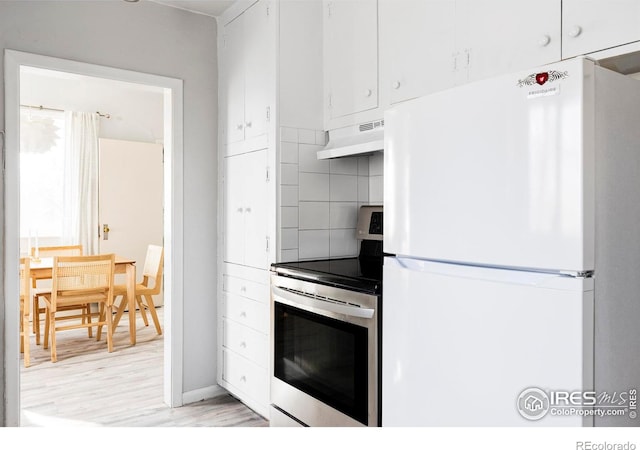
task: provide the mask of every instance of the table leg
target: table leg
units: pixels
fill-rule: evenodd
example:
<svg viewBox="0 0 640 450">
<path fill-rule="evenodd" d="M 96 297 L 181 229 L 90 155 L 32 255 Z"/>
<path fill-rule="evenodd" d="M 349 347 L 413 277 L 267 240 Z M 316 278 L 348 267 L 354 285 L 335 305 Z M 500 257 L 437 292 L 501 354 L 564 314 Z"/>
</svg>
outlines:
<svg viewBox="0 0 640 450">
<path fill-rule="evenodd" d="M 129 323 L 130 341 L 132 345 L 136 345 L 136 317 L 135 313 L 136 307 L 135 295 L 136 275 L 136 269 L 135 264 L 127 264 L 126 269 L 126 279 L 127 291 L 128 305 Z"/>
</svg>

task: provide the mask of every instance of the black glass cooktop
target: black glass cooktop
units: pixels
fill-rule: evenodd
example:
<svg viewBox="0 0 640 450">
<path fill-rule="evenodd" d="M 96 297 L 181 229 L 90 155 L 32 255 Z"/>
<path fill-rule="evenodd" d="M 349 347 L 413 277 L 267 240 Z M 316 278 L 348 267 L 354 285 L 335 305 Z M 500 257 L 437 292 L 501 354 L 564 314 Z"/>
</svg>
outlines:
<svg viewBox="0 0 640 450">
<path fill-rule="evenodd" d="M 271 264 L 272 270 L 280 275 L 352 290 L 375 294 L 382 294 L 382 257 L 376 257 L 362 258 L 354 257 L 348 258 L 301 261 Z"/>
</svg>

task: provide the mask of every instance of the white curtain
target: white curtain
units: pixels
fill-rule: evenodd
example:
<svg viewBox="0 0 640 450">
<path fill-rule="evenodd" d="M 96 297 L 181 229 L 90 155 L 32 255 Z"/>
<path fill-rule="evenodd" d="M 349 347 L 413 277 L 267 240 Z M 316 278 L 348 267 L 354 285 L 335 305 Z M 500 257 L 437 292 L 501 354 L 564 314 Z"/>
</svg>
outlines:
<svg viewBox="0 0 640 450">
<path fill-rule="evenodd" d="M 84 254 L 91 255 L 99 253 L 98 242 L 98 195 L 99 163 L 98 142 L 99 116 L 95 113 L 65 111 L 66 140 L 63 207 L 64 211 L 63 241 L 65 245 L 83 244 Z"/>
</svg>

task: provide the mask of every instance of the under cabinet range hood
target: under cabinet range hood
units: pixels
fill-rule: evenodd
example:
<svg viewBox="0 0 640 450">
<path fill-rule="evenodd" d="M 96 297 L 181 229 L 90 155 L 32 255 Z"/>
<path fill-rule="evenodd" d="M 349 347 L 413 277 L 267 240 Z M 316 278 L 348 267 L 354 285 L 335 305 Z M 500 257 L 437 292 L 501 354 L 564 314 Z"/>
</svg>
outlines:
<svg viewBox="0 0 640 450">
<path fill-rule="evenodd" d="M 380 120 L 361 124 L 329 131 L 329 142 L 322 150 L 317 151 L 317 158 L 318 160 L 360 155 L 359 156 L 368 155 L 378 151 L 382 151 L 384 142 L 384 120 Z"/>
</svg>

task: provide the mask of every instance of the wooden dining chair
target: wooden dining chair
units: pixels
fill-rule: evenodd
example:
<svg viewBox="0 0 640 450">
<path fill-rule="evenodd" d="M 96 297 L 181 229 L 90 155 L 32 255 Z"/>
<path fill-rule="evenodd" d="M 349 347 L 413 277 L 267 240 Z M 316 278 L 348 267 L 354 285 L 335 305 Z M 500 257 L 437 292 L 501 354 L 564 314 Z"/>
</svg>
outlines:
<svg viewBox="0 0 640 450">
<path fill-rule="evenodd" d="M 30 367 L 30 332 L 29 323 L 31 296 L 30 257 L 25 257 L 20 259 L 20 352 L 24 354 L 23 358 L 25 367 Z"/>
<path fill-rule="evenodd" d="M 36 338 L 36 345 L 40 345 L 41 341 L 40 320 L 40 315 L 45 313 L 45 309 L 44 305 L 40 305 L 39 297 L 50 291 L 50 279 L 37 280 L 33 279 L 32 283 L 33 291 L 33 305 L 32 309 L 33 315 L 33 328 Z M 83 255 L 83 246 L 79 244 L 77 245 L 55 246 L 38 247 L 36 252 L 36 246 L 30 249 L 31 256 L 35 257 L 37 252 L 38 257 L 45 258 L 59 256 L 79 256 Z M 83 308 L 83 313 L 87 314 L 91 311 L 87 308 Z M 92 337 L 92 328 L 88 328 L 89 337 Z M 80 320 L 87 320 L 86 316 Z"/>
<path fill-rule="evenodd" d="M 152 317 L 158 336 L 162 334 L 162 330 L 155 307 L 153 296 L 160 294 L 162 288 L 163 268 L 163 259 L 164 254 L 162 246 L 154 245 L 148 245 L 143 271 L 143 278 L 142 282 L 136 284 L 135 293 L 136 304 L 140 310 L 145 326 L 149 325 L 146 313 L 147 309 Z M 116 285 L 114 288 L 114 304 L 119 296 L 121 297 L 113 323 L 114 331 L 117 326 L 128 304 L 126 285 Z"/>
<path fill-rule="evenodd" d="M 57 362 L 56 333 L 61 331 L 86 327 L 97 327 L 97 340 L 101 340 L 101 326 L 107 326 L 107 345 L 109 353 L 113 351 L 113 343 L 112 339 L 113 331 L 112 325 L 114 282 L 115 254 L 104 254 L 88 256 L 55 256 L 53 262 L 51 292 L 43 295 L 46 309 L 45 325 L 44 348 L 48 348 L 50 337 L 51 353 L 51 362 Z M 88 308 L 91 303 L 97 303 L 99 307 L 98 322 L 87 321 L 61 326 L 56 321 L 59 312 L 74 309 Z M 76 318 L 82 318 L 83 312 Z"/>
</svg>

